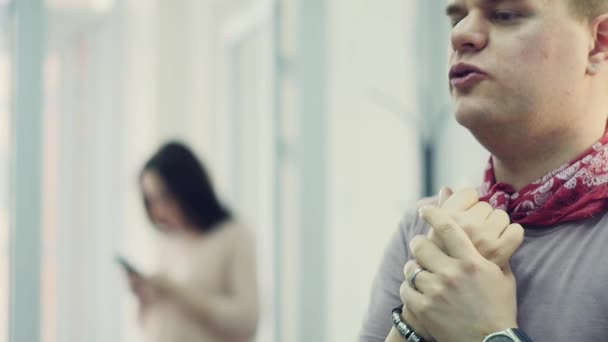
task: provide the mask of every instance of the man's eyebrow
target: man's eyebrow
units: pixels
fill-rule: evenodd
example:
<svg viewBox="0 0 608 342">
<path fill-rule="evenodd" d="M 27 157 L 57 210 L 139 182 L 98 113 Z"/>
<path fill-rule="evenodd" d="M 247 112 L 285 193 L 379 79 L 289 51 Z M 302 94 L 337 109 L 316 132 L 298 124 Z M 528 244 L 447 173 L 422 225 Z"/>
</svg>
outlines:
<svg viewBox="0 0 608 342">
<path fill-rule="evenodd" d="M 453 15 L 456 14 L 461 13 L 465 11 L 463 7 L 461 5 L 451 4 L 452 5 L 448 5 L 445 9 L 445 15 L 449 16 L 448 17 Z"/>
<path fill-rule="evenodd" d="M 462 4 L 451 4 L 446 7 L 445 14 L 448 16 L 450 16 L 461 13 L 466 11 Z"/>
<path fill-rule="evenodd" d="M 503 3 L 513 2 L 514 3 L 523 2 L 526 0 L 477 0 L 479 6 L 484 7 L 491 7 L 496 6 Z M 447 6 L 445 12 L 447 16 L 456 15 L 454 14 L 459 14 L 466 11 L 462 3 L 456 4 L 453 3 Z"/>
</svg>

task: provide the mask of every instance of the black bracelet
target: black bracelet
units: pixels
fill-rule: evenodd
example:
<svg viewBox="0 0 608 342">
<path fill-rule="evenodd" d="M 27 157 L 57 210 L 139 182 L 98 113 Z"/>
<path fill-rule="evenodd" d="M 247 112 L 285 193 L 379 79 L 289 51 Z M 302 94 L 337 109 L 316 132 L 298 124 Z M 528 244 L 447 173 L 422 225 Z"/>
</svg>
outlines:
<svg viewBox="0 0 608 342">
<path fill-rule="evenodd" d="M 524 331 L 518 328 L 514 328 L 516 329 L 513 329 L 514 334 L 523 342 L 533 342 L 531 338 L 524 333 Z"/>
<path fill-rule="evenodd" d="M 409 342 L 426 342 L 423 338 L 417 335 L 414 330 L 412 330 L 402 318 L 402 308 L 401 306 L 392 310 L 392 320 L 395 327 L 401 336 L 405 338 Z"/>
</svg>

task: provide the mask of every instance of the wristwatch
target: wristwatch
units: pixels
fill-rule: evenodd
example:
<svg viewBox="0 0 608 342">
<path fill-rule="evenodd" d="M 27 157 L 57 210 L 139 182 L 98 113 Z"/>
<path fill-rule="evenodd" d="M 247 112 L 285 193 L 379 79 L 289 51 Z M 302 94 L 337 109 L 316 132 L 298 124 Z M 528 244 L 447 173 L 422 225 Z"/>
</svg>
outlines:
<svg viewBox="0 0 608 342">
<path fill-rule="evenodd" d="M 533 342 L 522 330 L 515 328 L 511 328 L 495 333 L 489 335 L 484 338 L 483 342 Z"/>
</svg>

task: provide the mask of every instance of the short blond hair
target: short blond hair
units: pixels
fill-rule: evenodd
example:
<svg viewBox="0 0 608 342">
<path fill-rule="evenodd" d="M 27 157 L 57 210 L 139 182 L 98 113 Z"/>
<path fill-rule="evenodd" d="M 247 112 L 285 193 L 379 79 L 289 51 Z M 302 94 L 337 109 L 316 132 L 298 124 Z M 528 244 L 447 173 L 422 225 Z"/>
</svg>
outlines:
<svg viewBox="0 0 608 342">
<path fill-rule="evenodd" d="M 567 0 L 569 6 L 572 11 L 575 15 L 584 19 L 591 20 L 600 14 L 608 12 L 608 0 Z"/>
</svg>

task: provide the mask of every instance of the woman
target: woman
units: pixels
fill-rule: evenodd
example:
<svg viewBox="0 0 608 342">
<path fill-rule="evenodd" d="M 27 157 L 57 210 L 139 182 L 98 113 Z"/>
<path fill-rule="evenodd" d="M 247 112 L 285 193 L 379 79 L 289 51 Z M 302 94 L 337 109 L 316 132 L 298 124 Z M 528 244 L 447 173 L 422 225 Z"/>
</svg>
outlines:
<svg viewBox="0 0 608 342">
<path fill-rule="evenodd" d="M 253 340 L 257 325 L 258 307 L 256 269 L 252 237 L 248 233 L 219 202 L 203 166 L 186 146 L 173 142 L 165 145 L 147 162 L 140 176 L 140 182 L 143 198 L 149 219 L 162 232 L 160 260 L 158 272 L 148 277 L 132 273 L 129 276 L 131 287 L 139 302 L 140 321 L 148 342 L 247 342 Z"/>
</svg>

